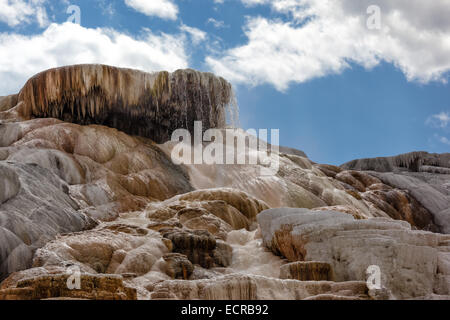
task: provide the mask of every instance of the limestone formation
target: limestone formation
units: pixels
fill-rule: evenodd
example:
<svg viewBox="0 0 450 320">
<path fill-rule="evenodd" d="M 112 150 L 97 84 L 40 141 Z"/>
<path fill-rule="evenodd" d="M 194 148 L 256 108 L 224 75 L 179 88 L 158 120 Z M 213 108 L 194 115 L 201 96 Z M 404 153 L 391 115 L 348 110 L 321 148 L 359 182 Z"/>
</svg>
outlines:
<svg viewBox="0 0 450 320">
<path fill-rule="evenodd" d="M 334 282 L 322 281 L 317 282 L 309 281 L 284 280 L 259 276 L 250 276 L 244 275 L 232 274 L 211 280 L 198 280 L 189 282 L 172 280 L 162 282 L 155 286 L 151 298 L 156 300 L 161 299 L 170 299 L 191 300 L 195 299 L 208 300 L 298 300 L 309 299 L 327 294 L 329 299 L 350 299 L 354 300 L 365 299 L 371 299 L 368 295 L 368 290 L 365 282 L 359 282 L 355 281 L 338 283 Z"/>
<path fill-rule="evenodd" d="M 243 191 L 257 199 L 262 199 L 270 207 L 299 207 L 312 209 L 316 208 L 331 207 L 340 208 L 362 218 L 377 217 L 387 217 L 409 221 L 415 228 L 433 231 L 442 231 L 431 211 L 416 200 L 416 196 L 403 188 L 398 189 L 364 172 L 348 171 L 332 166 L 317 165 L 308 159 L 294 155 L 282 153 L 274 156 L 279 161 L 280 167 L 278 173 L 272 176 L 260 176 L 260 166 L 256 165 L 223 166 L 193 165 L 186 166 L 193 187 L 198 189 L 227 188 Z M 166 143 L 167 153 L 170 153 L 171 146 Z"/>
<path fill-rule="evenodd" d="M 134 228 L 124 229 L 122 225 L 121 229 L 111 228 L 115 224 L 102 224 L 96 229 L 79 234 L 72 234 L 60 237 L 38 250 L 34 256 L 33 267 L 39 267 L 50 268 L 56 266 L 65 266 L 68 264 L 78 266 L 82 272 L 90 273 L 125 274 L 134 274 L 138 276 L 148 273 L 152 268 L 169 250 L 158 233 L 148 230 L 147 233 L 143 232 L 129 232 Z"/>
<path fill-rule="evenodd" d="M 221 78 L 191 70 L 150 73 L 97 65 L 80 65 L 47 70 L 30 79 L 18 94 L 0 98 L 0 281 L 0 299 L 275 299 L 342 300 L 414 298 L 419 299 L 450 298 L 450 237 L 442 233 L 450 233 L 450 167 L 448 154 L 434 155 L 421 152 L 390 158 L 354 161 L 341 167 L 314 163 L 301 151 L 285 147 L 275 148 L 268 154 L 249 145 L 248 160 L 263 157 L 279 165 L 278 170 L 270 171 L 268 163 L 229 165 L 175 165 L 170 158 L 176 142 L 166 142 L 175 128 L 193 128 L 195 120 L 202 120 L 204 129 L 225 127 L 229 104 L 233 102 L 231 85 Z M 379 289 L 366 287 L 368 265 L 380 266 L 383 286 Z M 65 283 L 74 268 L 81 274 L 82 290 L 70 290 Z M 237 139 L 247 139 L 249 134 L 238 128 Z M 224 155 L 236 153 L 236 148 L 227 147 Z"/>
<path fill-rule="evenodd" d="M 348 169 L 368 171 L 386 172 L 401 171 L 422 172 L 427 172 L 427 167 L 446 168 L 450 168 L 450 153 L 442 154 L 430 154 L 426 152 L 413 152 L 392 157 L 384 157 L 369 159 L 364 159 L 354 160 L 343 165 L 342 166 L 343 168 Z M 425 168 L 421 167 L 425 166 Z"/>
<path fill-rule="evenodd" d="M 291 279 L 303 281 L 332 281 L 334 277 L 332 268 L 330 264 L 321 262 L 317 262 L 313 261 L 309 262 L 297 261 L 299 262 L 290 263 L 285 265 L 281 267 L 280 272 L 280 279 Z"/>
<path fill-rule="evenodd" d="M 102 65 L 78 65 L 47 70 L 32 77 L 19 92 L 18 105 L 19 112 L 26 120 L 32 117 L 47 118 L 55 118 L 82 125 L 97 124 L 112 127 L 130 134 L 150 138 L 156 142 L 165 142 L 170 140 L 172 132 L 177 129 L 184 128 L 193 132 L 194 121 L 202 121 L 204 129 L 222 127 L 226 126 L 226 107 L 232 103 L 233 95 L 231 85 L 223 79 L 208 73 L 202 73 L 192 70 L 180 70 L 173 73 L 164 72 L 146 73 L 135 70 L 118 68 Z"/>
<path fill-rule="evenodd" d="M 151 204 L 145 210 L 147 218 L 157 221 L 150 227 L 154 230 L 159 230 L 165 227 L 176 227 L 183 226 L 192 230 L 206 230 L 219 239 L 226 240 L 228 234 L 231 230 L 250 229 L 256 222 L 256 217 L 259 212 L 269 208 L 264 202 L 253 197 L 244 192 L 227 188 L 215 189 L 199 190 L 176 196 L 161 203 Z"/>
<path fill-rule="evenodd" d="M 37 165 L 0 161 L 0 280 L 10 273 L 30 267 L 35 249 L 41 247 L 47 242 L 55 238 L 58 234 L 79 231 L 95 227 L 95 222 L 86 215 L 78 211 L 78 206 L 74 200 L 70 198 L 68 186 L 50 171 Z"/>
<path fill-rule="evenodd" d="M 343 168 L 368 171 L 369 174 L 381 180 L 386 184 L 399 189 L 406 190 L 427 210 L 432 214 L 436 225 L 438 226 L 441 232 L 450 233 L 450 173 L 448 169 L 450 168 L 450 154 L 431 154 L 424 152 L 415 152 L 394 157 L 386 158 L 365 159 L 357 160 L 344 164 Z"/>
<path fill-rule="evenodd" d="M 114 219 L 118 213 L 145 208 L 151 199 L 164 200 L 180 193 L 184 193 L 193 190 L 182 168 L 174 165 L 168 157 L 149 140 L 131 137 L 114 129 L 98 126 L 82 126 L 66 123 L 53 119 L 36 119 L 30 121 L 11 123 L 0 125 L 0 160 L 35 165 L 50 170 L 67 184 L 71 196 L 84 211 L 98 219 Z"/>
<path fill-rule="evenodd" d="M 9 95 L 11 96 L 0 97 L 0 112 L 3 112 L 8 110 L 12 108 L 17 105 L 18 99 L 18 95 Z"/>
<path fill-rule="evenodd" d="M 16 287 L 0 290 L 0 300 L 37 300 L 56 299 L 101 300 L 137 300 L 137 295 L 135 289 L 124 286 L 121 276 L 109 275 L 92 275 L 86 274 L 80 275 L 80 287 L 74 290 L 69 289 L 67 284 L 70 279 L 70 274 L 59 274 L 61 275 L 43 276 L 19 281 Z"/>
<path fill-rule="evenodd" d="M 354 171 L 343 171 L 335 175 L 336 179 L 344 184 L 347 192 L 355 197 L 365 201 L 386 214 L 393 219 L 407 221 L 412 225 L 418 229 L 439 232 L 441 228 L 436 225 L 434 217 L 430 211 L 428 210 L 412 196 L 410 192 L 401 188 L 396 189 L 384 183 L 379 179 L 374 176 L 364 172 Z"/>
<path fill-rule="evenodd" d="M 413 231 L 407 222 L 383 218 L 375 218 L 363 220 L 355 220 L 351 215 L 331 211 L 315 212 L 305 209 L 286 209 L 270 209 L 260 214 L 258 218 L 262 231 L 265 245 L 269 247 L 274 253 L 284 256 L 290 261 L 322 261 L 330 264 L 333 268 L 336 281 L 365 281 L 368 267 L 374 265 L 379 267 L 381 271 L 382 286 L 386 287 L 392 294 L 392 298 L 427 298 L 437 295 L 450 297 L 449 241 L 450 236 L 421 231 Z"/>
<path fill-rule="evenodd" d="M 171 240 L 173 245 L 173 252 L 179 253 L 185 255 L 193 264 L 197 264 L 208 269 L 215 267 L 228 267 L 231 262 L 231 247 L 225 243 L 215 239 L 207 230 L 196 230 L 192 231 L 172 229 L 162 229 L 160 231 L 164 238 Z"/>
<path fill-rule="evenodd" d="M 167 263 L 167 267 L 166 272 L 171 278 L 176 279 L 188 280 L 194 271 L 194 267 L 191 263 L 186 256 L 178 253 L 171 253 L 163 256 L 163 258 Z"/>
</svg>

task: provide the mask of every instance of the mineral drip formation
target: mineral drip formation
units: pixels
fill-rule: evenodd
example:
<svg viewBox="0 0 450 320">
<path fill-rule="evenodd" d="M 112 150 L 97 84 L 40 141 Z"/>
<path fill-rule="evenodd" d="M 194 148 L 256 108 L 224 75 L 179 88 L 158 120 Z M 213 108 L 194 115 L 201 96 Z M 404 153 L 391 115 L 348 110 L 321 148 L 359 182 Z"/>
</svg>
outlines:
<svg viewBox="0 0 450 320">
<path fill-rule="evenodd" d="M 25 119 L 36 118 L 55 118 L 68 122 L 84 125 L 97 124 L 115 128 L 130 134 L 149 138 L 158 143 L 169 141 L 173 131 L 182 128 L 194 131 L 194 121 L 202 121 L 204 129 L 225 127 L 227 110 L 234 100 L 231 84 L 222 78 L 192 70 L 178 70 L 173 73 L 163 72 L 147 73 L 130 69 L 125 69 L 101 65 L 78 65 L 47 70 L 31 78 L 20 91 L 18 99 L 18 111 Z"/>
</svg>

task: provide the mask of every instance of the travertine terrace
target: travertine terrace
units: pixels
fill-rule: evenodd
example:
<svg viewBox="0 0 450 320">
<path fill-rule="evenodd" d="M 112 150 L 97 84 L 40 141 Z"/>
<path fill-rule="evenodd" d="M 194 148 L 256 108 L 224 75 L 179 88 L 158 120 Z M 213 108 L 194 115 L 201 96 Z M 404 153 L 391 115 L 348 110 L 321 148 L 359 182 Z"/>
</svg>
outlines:
<svg viewBox="0 0 450 320">
<path fill-rule="evenodd" d="M 146 73 L 141 71 L 100 65 L 76 65 L 48 70 L 34 76 L 27 82 L 18 95 L 18 111 L 25 119 L 50 117 L 84 125 L 97 124 L 112 127 L 133 135 L 143 136 L 160 143 L 170 140 L 171 133 L 176 129 L 183 128 L 193 130 L 194 120 L 202 121 L 205 129 L 211 128 L 224 127 L 226 123 L 226 110 L 228 105 L 233 103 L 233 94 L 231 85 L 224 79 L 209 73 L 203 73 L 193 70 L 179 70 L 173 73 L 163 72 Z"/>
<path fill-rule="evenodd" d="M 270 156 L 279 160 L 280 170 L 272 176 L 260 176 L 261 165 L 174 165 L 170 156 L 175 143 L 168 141 L 173 130 L 180 128 L 192 129 L 196 120 L 202 121 L 204 129 L 226 126 L 227 107 L 233 100 L 231 85 L 222 78 L 192 70 L 150 73 L 99 65 L 80 65 L 47 70 L 31 78 L 18 94 L 0 98 L 0 282 L 0 299 L 219 299 L 307 299 L 311 300 L 410 299 L 441 299 L 450 297 L 450 193 L 449 154 L 435 155 L 419 152 L 392 158 L 368 159 L 351 162 L 340 167 L 312 162 L 302 151 L 284 148 Z M 371 265 L 378 265 L 382 273 L 382 287 L 368 288 L 366 270 Z M 74 293 L 64 285 L 73 268 L 80 271 L 82 289 Z"/>
</svg>

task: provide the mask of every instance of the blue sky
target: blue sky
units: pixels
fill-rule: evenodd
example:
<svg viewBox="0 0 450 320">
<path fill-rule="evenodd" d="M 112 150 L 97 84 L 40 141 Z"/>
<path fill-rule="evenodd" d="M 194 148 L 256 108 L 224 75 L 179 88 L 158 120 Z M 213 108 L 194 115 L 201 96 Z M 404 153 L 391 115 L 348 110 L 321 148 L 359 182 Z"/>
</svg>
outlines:
<svg viewBox="0 0 450 320">
<path fill-rule="evenodd" d="M 0 95 L 17 92 L 29 76 L 47 68 L 76 63 L 103 63 L 152 71 L 167 70 L 190 67 L 224 76 L 234 84 L 241 112 L 241 125 L 245 128 L 279 128 L 281 144 L 304 150 L 312 160 L 322 163 L 340 164 L 356 158 L 394 155 L 411 151 L 450 152 L 450 87 L 448 83 L 450 66 L 450 2 L 445 0 L 424 1 L 414 0 L 362 0 L 357 2 L 348 0 L 183 0 L 94 0 L 88 1 L 0 0 L 0 80 Z M 67 23 L 69 5 L 79 6 L 81 14 L 81 24 Z M 375 4 L 379 11 L 367 10 Z"/>
</svg>

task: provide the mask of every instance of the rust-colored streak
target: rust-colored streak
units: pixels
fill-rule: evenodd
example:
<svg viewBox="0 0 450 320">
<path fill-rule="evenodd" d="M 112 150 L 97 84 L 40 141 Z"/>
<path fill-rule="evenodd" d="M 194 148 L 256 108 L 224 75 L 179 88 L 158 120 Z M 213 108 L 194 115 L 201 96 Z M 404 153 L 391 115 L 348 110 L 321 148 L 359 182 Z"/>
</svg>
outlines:
<svg viewBox="0 0 450 320">
<path fill-rule="evenodd" d="M 173 131 L 180 128 L 185 128 L 193 132 L 194 121 L 203 121 L 203 129 L 225 127 L 226 107 L 231 102 L 232 88 L 228 82 L 209 73 L 203 73 L 192 70 L 179 70 L 173 73 L 164 72 L 148 73 L 130 69 L 125 69 L 102 65 L 76 65 L 47 70 L 32 77 L 25 85 L 19 94 L 19 102 L 24 102 L 20 111 L 25 118 L 54 118 L 83 125 L 96 124 L 112 127 L 130 134 L 150 138 L 159 143 L 169 140 Z"/>
</svg>

